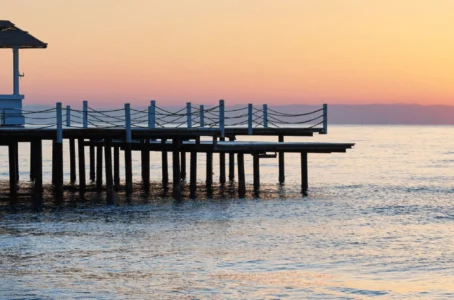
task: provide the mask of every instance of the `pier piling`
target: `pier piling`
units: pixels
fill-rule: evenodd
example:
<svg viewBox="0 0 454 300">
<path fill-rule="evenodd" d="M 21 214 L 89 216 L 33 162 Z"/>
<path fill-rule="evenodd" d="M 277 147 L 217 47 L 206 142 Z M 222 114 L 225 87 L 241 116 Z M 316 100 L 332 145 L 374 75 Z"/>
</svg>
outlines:
<svg viewBox="0 0 454 300">
<path fill-rule="evenodd" d="M 308 185 L 308 156 L 307 152 L 302 152 L 301 155 L 301 183 L 302 193 L 305 195 L 307 195 Z"/>
<path fill-rule="evenodd" d="M 244 198 L 245 194 L 245 178 L 244 159 L 244 155 L 243 153 L 239 153 L 237 154 L 238 174 L 238 186 L 239 198 Z"/>
<path fill-rule="evenodd" d="M 212 187 L 213 179 L 213 152 L 209 151 L 206 154 L 206 186 L 209 191 Z"/>
<path fill-rule="evenodd" d="M 162 167 L 162 186 L 164 190 L 167 190 L 168 188 L 168 154 L 166 150 L 163 150 L 161 153 Z M 162 139 L 161 142 L 162 146 L 166 144 L 166 139 Z"/>
<path fill-rule="evenodd" d="M 114 157 L 113 162 L 114 168 L 114 186 L 115 190 L 118 190 L 120 186 L 120 147 L 117 145 L 113 147 L 114 149 Z"/>
<path fill-rule="evenodd" d="M 78 152 L 79 158 L 78 156 L 79 182 L 79 198 L 84 199 L 85 192 L 86 188 L 86 183 L 85 162 L 85 158 L 84 139 L 79 137 L 78 142 Z"/>
<path fill-rule="evenodd" d="M 107 204 L 113 204 L 113 184 L 112 163 L 112 143 L 110 138 L 108 138 L 104 140 L 105 162 L 106 185 L 106 196 Z"/>
<path fill-rule="evenodd" d="M 8 148 L 9 158 L 9 173 L 10 193 L 10 197 L 15 197 L 17 194 L 17 171 L 18 173 L 17 164 L 17 156 L 18 152 L 17 150 L 18 146 L 18 142 L 16 141 L 11 141 L 9 144 Z"/>
<path fill-rule="evenodd" d="M 69 141 L 70 159 L 70 180 L 71 184 L 74 184 L 76 181 L 76 163 L 75 144 L 75 140 L 74 138 L 70 138 Z"/>
<path fill-rule="evenodd" d="M 281 185 L 284 184 L 285 180 L 285 166 L 284 151 L 283 153 L 282 151 L 278 153 L 278 157 L 279 173 L 279 182 Z M 278 140 L 281 143 L 285 142 L 284 141 L 284 137 L 283 135 L 279 135 Z"/>
<path fill-rule="evenodd" d="M 254 153 L 252 154 L 253 158 L 253 179 L 254 193 L 257 195 L 259 193 L 260 185 L 260 174 L 259 157 L 259 153 Z"/>
<path fill-rule="evenodd" d="M 190 154 L 190 196 L 191 198 L 195 198 L 196 193 L 197 177 L 197 152 L 195 151 L 191 151 Z"/>
<path fill-rule="evenodd" d="M 90 139 L 89 152 L 89 177 L 91 182 L 94 182 L 95 180 L 95 141 L 92 139 Z"/>
<path fill-rule="evenodd" d="M 96 146 L 96 188 L 98 192 L 101 192 L 103 187 L 103 147 L 100 141 L 99 140 Z"/>
</svg>

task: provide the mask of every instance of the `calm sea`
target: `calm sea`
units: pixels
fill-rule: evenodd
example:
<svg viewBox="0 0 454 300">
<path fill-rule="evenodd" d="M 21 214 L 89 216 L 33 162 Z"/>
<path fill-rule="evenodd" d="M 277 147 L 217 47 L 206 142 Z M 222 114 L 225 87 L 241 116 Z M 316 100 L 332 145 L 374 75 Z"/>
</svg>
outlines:
<svg viewBox="0 0 454 300">
<path fill-rule="evenodd" d="M 286 183 L 284 187 L 277 186 L 277 159 L 261 160 L 262 191 L 259 198 L 254 198 L 249 190 L 247 199 L 237 199 L 234 187 L 218 188 L 209 196 L 201 189 L 196 200 L 184 199 L 178 203 L 160 192 L 145 193 L 137 191 L 129 200 L 119 193 L 116 206 L 105 206 L 103 196 L 92 192 L 86 202 L 77 201 L 77 193 L 66 191 L 67 201 L 59 207 L 54 205 L 49 193 L 43 213 L 30 212 L 27 207 L 28 144 L 20 147 L 21 198 L 12 206 L 6 198 L 8 171 L 6 163 L 7 148 L 0 148 L 0 240 L 0 299 L 295 299 L 362 299 L 371 297 L 394 298 L 454 298 L 454 126 L 330 126 L 328 135 L 288 140 L 356 142 L 356 147 L 344 154 L 309 154 L 309 196 L 303 198 L 300 193 L 300 167 L 298 155 L 286 155 Z M 152 180 L 160 181 L 159 154 L 152 154 Z M 45 151 L 45 177 L 50 180 L 50 149 L 47 144 Z M 200 156 L 198 173 L 201 186 L 204 180 L 204 160 Z M 251 159 L 247 157 L 247 181 L 252 184 Z M 134 177 L 140 178 L 139 156 L 135 156 Z M 215 179 L 220 174 L 215 167 Z"/>
</svg>

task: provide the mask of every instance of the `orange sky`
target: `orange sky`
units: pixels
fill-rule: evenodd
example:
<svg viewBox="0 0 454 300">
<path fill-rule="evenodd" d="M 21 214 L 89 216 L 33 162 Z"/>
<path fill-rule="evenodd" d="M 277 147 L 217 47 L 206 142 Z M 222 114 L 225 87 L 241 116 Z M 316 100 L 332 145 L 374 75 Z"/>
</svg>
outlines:
<svg viewBox="0 0 454 300">
<path fill-rule="evenodd" d="M 454 104 L 454 1 L 450 0 L 236 0 L 223 1 L 203 0 L 158 1 L 142 0 L 121 1 L 101 0 L 39 0 L 15 0 L 2 3 L 0 19 L 7 19 L 49 44 L 46 50 L 21 50 L 21 70 L 26 76 L 21 79 L 21 93 L 25 94 L 27 104 L 50 103 L 61 101 L 65 104 L 79 103 L 85 99 L 100 105 L 111 104 L 117 106 L 125 102 L 146 106 L 151 98 L 161 103 L 181 105 L 187 101 L 210 104 L 223 97 L 227 104 L 248 103 L 290 104 L 295 103 L 391 103 Z M 12 92 L 12 51 L 0 48 L 0 92 L 6 94 Z"/>
</svg>

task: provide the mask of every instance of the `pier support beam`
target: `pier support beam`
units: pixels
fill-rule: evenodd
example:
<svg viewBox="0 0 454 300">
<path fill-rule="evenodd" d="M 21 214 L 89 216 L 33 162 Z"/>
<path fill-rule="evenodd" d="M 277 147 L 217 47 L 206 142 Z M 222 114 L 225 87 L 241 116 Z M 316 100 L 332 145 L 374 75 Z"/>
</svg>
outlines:
<svg viewBox="0 0 454 300">
<path fill-rule="evenodd" d="M 8 155 L 9 153 L 9 171 L 10 197 L 13 198 L 17 196 L 17 171 L 18 173 L 17 164 L 17 158 L 18 152 L 17 150 L 18 146 L 18 142 L 16 141 L 11 141 L 9 144 Z"/>
<path fill-rule="evenodd" d="M 206 154 L 206 186 L 209 191 L 212 187 L 213 179 L 213 152 L 209 151 Z"/>
<path fill-rule="evenodd" d="M 196 193 L 197 177 L 197 152 L 195 151 L 191 151 L 190 154 L 190 196 L 191 198 L 195 198 Z"/>
<path fill-rule="evenodd" d="M 280 152 L 278 153 L 279 167 L 279 182 L 280 184 L 284 184 L 285 180 L 285 165 L 284 152 Z M 284 142 L 284 137 L 283 135 L 279 135 L 278 140 L 280 142 Z"/>
<path fill-rule="evenodd" d="M 101 192 L 103 187 L 103 147 L 101 143 L 99 142 L 96 147 L 96 188 L 98 192 Z"/>
<path fill-rule="evenodd" d="M 148 191 L 150 186 L 150 153 L 149 146 L 150 140 L 145 138 L 142 144 L 141 155 L 142 172 L 141 170 L 143 186 L 144 190 Z"/>
<path fill-rule="evenodd" d="M 89 160 L 90 168 L 89 177 L 91 182 L 94 182 L 95 180 L 95 141 L 92 139 L 90 139 L 89 152 Z"/>
<path fill-rule="evenodd" d="M 118 190 L 120 186 L 120 147 L 116 145 L 115 147 L 114 145 L 114 160 L 113 165 L 114 163 L 114 186 L 115 190 Z"/>
<path fill-rule="evenodd" d="M 181 180 L 185 180 L 186 178 L 186 152 L 182 151 L 181 154 L 181 160 L 180 162 L 181 166 L 181 170 L 180 174 L 181 176 Z"/>
<path fill-rule="evenodd" d="M 32 181 L 32 183 L 35 179 L 35 168 L 34 170 L 35 160 L 36 156 L 34 154 L 36 151 L 35 146 L 36 148 L 37 144 L 32 142 L 30 142 L 30 177 L 30 181 Z"/>
<path fill-rule="evenodd" d="M 76 181 L 76 163 L 75 144 L 75 140 L 74 138 L 70 138 L 69 141 L 70 159 L 70 180 L 71 184 L 74 184 Z"/>
<path fill-rule="evenodd" d="M 253 153 L 253 179 L 254 193 L 257 195 L 259 191 L 260 187 L 260 175 L 259 158 L 259 154 L 257 153 Z"/>
<path fill-rule="evenodd" d="M 229 181 L 234 181 L 235 175 L 235 156 L 233 152 L 229 152 L 229 171 L 228 178 L 229 176 Z M 234 141 L 234 138 L 230 137 L 229 140 L 230 141 Z"/>
<path fill-rule="evenodd" d="M 31 149 L 33 150 L 31 154 L 32 161 L 31 168 L 31 173 L 33 174 L 34 180 L 33 188 L 32 193 L 32 205 L 34 210 L 40 210 L 43 204 L 43 193 L 42 195 L 43 190 L 42 167 L 42 140 L 37 138 L 31 141 Z"/>
<path fill-rule="evenodd" d="M 301 186 L 303 195 L 307 195 L 308 185 L 308 159 L 307 152 L 302 152 L 301 155 Z"/>
<path fill-rule="evenodd" d="M 162 162 L 162 185 L 164 190 L 167 190 L 168 188 L 168 155 L 167 151 L 163 150 L 161 154 Z M 166 143 L 166 139 L 162 139 L 161 142 L 164 146 Z"/>
<path fill-rule="evenodd" d="M 105 163 L 106 185 L 106 201 L 109 205 L 113 204 L 113 184 L 112 163 L 112 145 L 111 139 L 104 139 Z"/>
<path fill-rule="evenodd" d="M 86 183 L 85 162 L 85 156 L 84 139 L 79 137 L 78 142 L 78 153 L 79 157 L 78 161 L 79 177 L 79 197 L 84 200 L 84 196 L 86 189 Z"/>
<path fill-rule="evenodd" d="M 173 196 L 176 200 L 180 200 L 181 198 L 181 184 L 180 163 L 180 154 L 179 149 L 178 151 L 180 141 L 177 139 L 173 138 L 173 144 L 174 148 L 172 154 L 173 179 Z"/>
<path fill-rule="evenodd" d="M 125 161 L 125 167 L 126 187 L 126 193 L 131 195 L 132 191 L 132 154 L 131 143 L 126 142 L 124 147 Z"/>
<path fill-rule="evenodd" d="M 63 146 L 62 142 L 58 140 L 54 142 L 53 146 L 55 155 L 54 158 L 53 164 L 55 173 L 54 177 L 55 181 L 54 185 L 56 201 L 60 203 L 63 199 L 63 181 L 64 177 L 63 166 Z"/>
<path fill-rule="evenodd" d="M 226 181 L 226 175 L 225 160 L 225 156 L 226 156 L 225 152 L 220 152 L 219 155 L 219 173 L 220 171 L 219 181 L 221 185 L 224 185 Z M 225 141 L 225 138 L 221 136 L 220 141 Z"/>
<path fill-rule="evenodd" d="M 238 172 L 238 186 L 239 198 L 244 198 L 246 189 L 245 188 L 245 179 L 244 160 L 244 155 L 243 153 L 239 153 L 237 154 Z"/>
</svg>

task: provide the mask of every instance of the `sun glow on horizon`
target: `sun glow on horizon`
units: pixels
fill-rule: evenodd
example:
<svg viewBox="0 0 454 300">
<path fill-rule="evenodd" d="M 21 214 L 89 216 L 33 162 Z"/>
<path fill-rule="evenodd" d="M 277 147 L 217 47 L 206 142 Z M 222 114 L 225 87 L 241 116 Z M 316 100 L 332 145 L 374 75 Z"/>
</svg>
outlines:
<svg viewBox="0 0 454 300">
<path fill-rule="evenodd" d="M 59 100 L 69 104 L 88 99 L 103 105 L 129 102 L 139 104 L 155 99 L 174 105 L 188 101 L 214 103 L 223 97 L 230 104 L 246 103 L 295 104 L 335 103 L 358 104 L 383 103 L 451 104 L 454 96 L 454 36 L 451 32 L 454 22 L 454 2 L 445 0 L 425 1 L 364 1 L 358 0 L 306 1 L 260 1 L 256 0 L 244 1 L 147 1 L 115 2 L 105 0 L 93 1 L 68 1 L 44 0 L 39 2 L 25 1 L 6 2 L 2 5 L 6 14 L 2 16 L 48 44 L 48 50 L 21 50 L 20 69 L 26 75 L 21 81 L 21 93 L 25 94 L 26 103 L 54 103 Z M 12 85 L 12 53 L 0 48 L 0 93 L 9 93 Z"/>
</svg>

